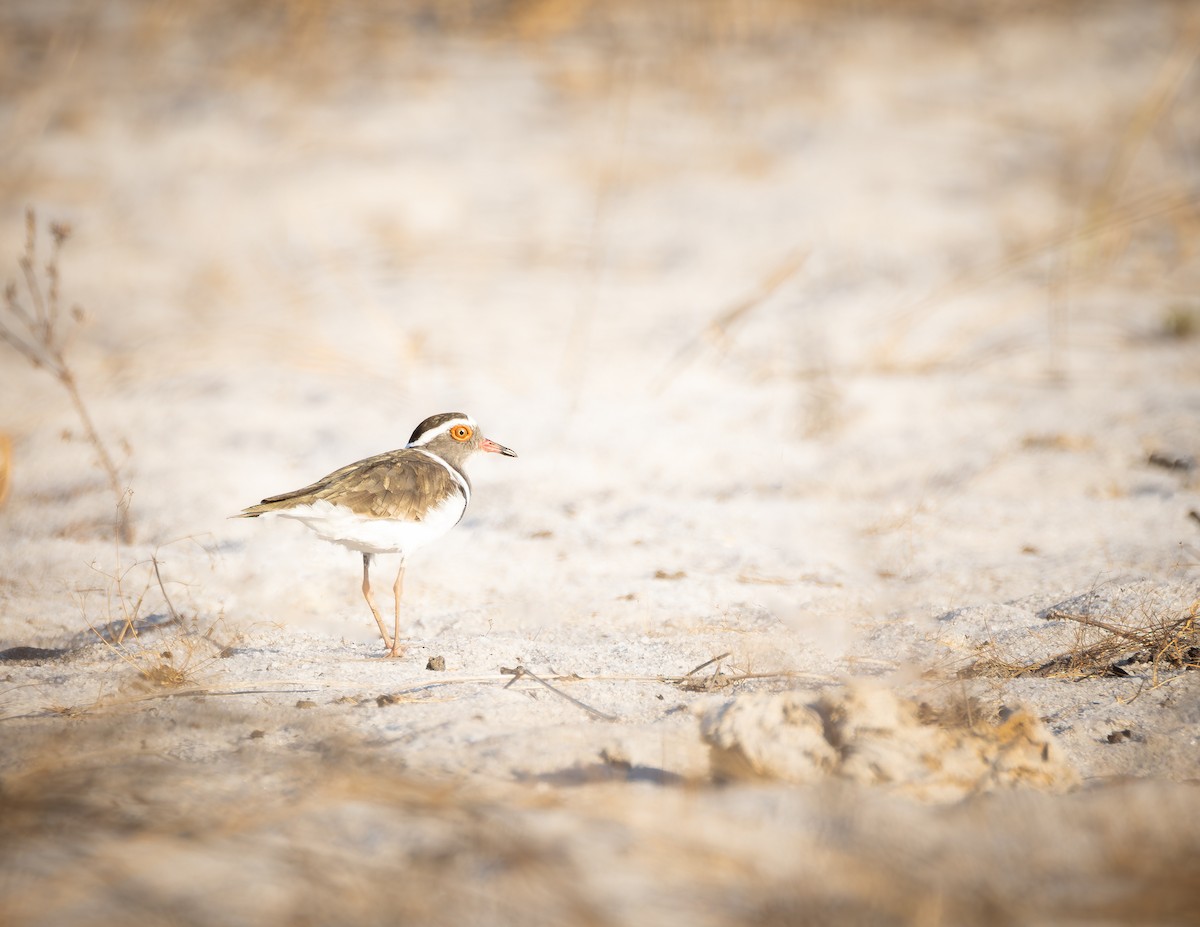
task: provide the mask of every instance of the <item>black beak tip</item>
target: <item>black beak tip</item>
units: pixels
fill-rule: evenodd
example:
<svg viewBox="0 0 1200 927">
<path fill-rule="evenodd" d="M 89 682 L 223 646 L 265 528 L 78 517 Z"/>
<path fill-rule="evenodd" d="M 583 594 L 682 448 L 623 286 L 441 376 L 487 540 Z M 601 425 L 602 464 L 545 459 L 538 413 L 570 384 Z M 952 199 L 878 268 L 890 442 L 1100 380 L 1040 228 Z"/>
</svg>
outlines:
<svg viewBox="0 0 1200 927">
<path fill-rule="evenodd" d="M 515 458 L 519 456 L 515 452 L 509 448 L 501 446 L 500 451 L 503 456 L 507 456 Z"/>
</svg>

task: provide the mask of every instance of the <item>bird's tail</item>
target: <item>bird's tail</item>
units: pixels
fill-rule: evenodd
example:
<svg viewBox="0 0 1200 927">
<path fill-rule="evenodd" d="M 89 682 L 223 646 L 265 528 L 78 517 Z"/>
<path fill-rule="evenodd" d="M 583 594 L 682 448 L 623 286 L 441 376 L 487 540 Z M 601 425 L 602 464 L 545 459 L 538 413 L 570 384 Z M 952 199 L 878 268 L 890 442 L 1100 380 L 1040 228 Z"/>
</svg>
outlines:
<svg viewBox="0 0 1200 927">
<path fill-rule="evenodd" d="M 249 507 L 230 517 L 238 518 L 242 517 L 251 518 L 274 511 L 282 506 L 277 502 L 272 502 L 264 500 L 263 502 Z"/>
</svg>

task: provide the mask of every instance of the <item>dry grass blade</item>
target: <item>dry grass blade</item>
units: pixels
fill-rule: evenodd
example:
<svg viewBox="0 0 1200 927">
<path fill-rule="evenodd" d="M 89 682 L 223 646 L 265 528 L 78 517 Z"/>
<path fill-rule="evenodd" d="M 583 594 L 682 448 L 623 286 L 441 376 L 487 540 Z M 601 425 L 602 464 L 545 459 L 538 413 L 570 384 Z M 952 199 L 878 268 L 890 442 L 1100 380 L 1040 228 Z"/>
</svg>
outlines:
<svg viewBox="0 0 1200 927">
<path fill-rule="evenodd" d="M 733 327 L 742 320 L 754 309 L 762 305 L 780 288 L 797 274 L 807 262 L 809 252 L 806 250 L 792 253 L 772 270 L 762 281 L 755 291 L 709 321 L 702 331 L 686 343 L 677 353 L 657 379 L 653 387 L 654 392 L 660 392 L 686 368 L 707 345 L 722 345 L 728 342 Z"/>
</svg>

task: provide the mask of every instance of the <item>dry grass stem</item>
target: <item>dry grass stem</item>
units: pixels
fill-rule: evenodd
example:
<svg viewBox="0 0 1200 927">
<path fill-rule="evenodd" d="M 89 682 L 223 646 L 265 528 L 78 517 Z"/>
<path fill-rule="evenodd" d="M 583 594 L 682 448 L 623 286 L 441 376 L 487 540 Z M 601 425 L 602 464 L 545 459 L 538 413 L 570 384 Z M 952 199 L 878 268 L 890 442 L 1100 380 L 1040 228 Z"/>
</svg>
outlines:
<svg viewBox="0 0 1200 927">
<path fill-rule="evenodd" d="M 1147 623 L 1104 621 L 1085 615 L 1055 611 L 1047 612 L 1046 619 L 1075 622 L 1084 627 L 1105 632 L 1096 640 L 1081 635 L 1077 646 L 1044 660 L 1028 663 L 1013 663 L 990 652 L 961 672 L 963 676 L 1082 678 L 1099 676 L 1128 677 L 1134 675 L 1124 667 L 1139 664 L 1150 665 L 1153 685 L 1158 685 L 1160 668 L 1166 667 L 1177 670 L 1200 669 L 1200 632 L 1197 628 L 1197 617 L 1200 612 L 1200 601 L 1196 601 L 1182 616 L 1166 619 L 1151 618 Z"/>
<path fill-rule="evenodd" d="M 187 620 L 175 607 L 167 591 L 157 550 L 152 557 L 124 566 L 119 542 L 116 547 L 117 566 L 109 574 L 92 563 L 91 568 L 106 579 L 107 621 L 99 625 L 87 617 L 87 595 L 99 589 L 87 589 L 78 591 L 80 609 L 89 628 L 89 633 L 77 635 L 68 652 L 99 640 L 136 671 L 143 681 L 157 687 L 179 688 L 194 685 L 196 670 L 231 652 L 231 648 L 213 635 L 221 616 L 203 631 Z M 143 632 L 164 630 L 169 627 L 177 629 L 179 634 L 160 646 L 131 650 L 125 646 L 127 637 L 133 643 L 139 643 Z M 166 609 L 143 614 L 155 586 Z M 210 654 L 198 663 L 196 657 L 201 648 Z M 135 571 L 141 574 L 140 586 L 131 581 Z M 175 650 L 186 655 L 177 659 Z"/>
<path fill-rule="evenodd" d="M 34 209 L 26 209 L 26 237 L 24 250 L 18 261 L 24 285 L 24 300 L 16 283 L 9 282 L 4 293 L 5 314 L 0 314 L 0 339 L 28 361 L 35 368 L 45 370 L 58 381 L 67 393 L 108 482 L 115 501 L 117 535 L 122 542 L 129 543 L 133 537 L 129 514 L 129 495 L 119 470 L 100 435 L 85 401 L 75 374 L 66 358 L 68 337 L 83 317 L 82 309 L 75 305 L 70 312 L 71 327 L 63 327 L 60 309 L 60 279 L 59 261 L 62 247 L 71 234 L 70 226 L 52 222 L 49 227 L 52 241 L 50 255 L 41 269 L 46 281 L 44 287 L 37 270 L 37 221 Z M 9 466 L 6 462 L 2 468 L 6 484 Z"/>
<path fill-rule="evenodd" d="M 725 652 L 702 663 L 690 670 L 685 676 L 688 677 L 692 676 L 700 670 L 705 668 L 715 663 L 718 663 L 731 655 L 731 652 Z"/>
<path fill-rule="evenodd" d="M 787 670 L 762 672 L 722 671 L 719 665 L 711 675 L 697 676 L 698 671 L 729 656 L 724 654 L 707 661 L 684 675 L 608 674 L 585 676 L 575 673 L 534 674 L 523 666 L 511 668 L 502 667 L 499 676 L 493 675 L 462 676 L 436 679 L 392 692 L 390 696 L 398 700 L 415 693 L 448 686 L 492 683 L 509 676 L 503 688 L 511 688 L 523 677 L 551 690 L 589 713 L 604 720 L 618 720 L 587 706 L 550 684 L 593 683 L 649 683 L 673 685 L 684 691 L 707 692 L 730 687 L 740 683 L 759 680 L 801 680 L 822 684 L 830 684 L 837 681 L 834 676 Z M 336 688 L 338 684 L 330 683 L 325 688 Z"/>
</svg>

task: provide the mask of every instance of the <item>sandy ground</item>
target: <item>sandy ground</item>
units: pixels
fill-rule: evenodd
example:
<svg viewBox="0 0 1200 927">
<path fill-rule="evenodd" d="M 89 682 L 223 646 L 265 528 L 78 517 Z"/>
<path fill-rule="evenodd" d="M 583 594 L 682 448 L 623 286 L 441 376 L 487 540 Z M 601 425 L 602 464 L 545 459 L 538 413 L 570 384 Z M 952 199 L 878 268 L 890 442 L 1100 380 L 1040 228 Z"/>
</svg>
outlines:
<svg viewBox="0 0 1200 927">
<path fill-rule="evenodd" d="M 240 19 L 225 5 L 13 3 L 0 9 L 0 258 L 18 283 L 26 206 L 38 210 L 38 267 L 49 252 L 48 222 L 72 224 L 60 263 L 62 305 L 83 307 L 65 352 L 129 496 L 132 542 L 113 539 L 114 498 L 61 384 L 9 349 L 0 354 L 0 432 L 11 441 L 10 484 L 0 515 L 0 900 L 10 924 L 828 924 L 1193 923 L 1200 899 L 1200 639 L 1200 212 L 1200 23 L 1187 3 L 1004 7 L 984 18 L 955 5 L 865 4 L 852 15 L 783 3 L 640 6 L 527 3 L 472 17 L 459 4 L 330 12 L 321 4 L 270 4 Z M 407 656 L 387 661 L 359 592 L 359 559 L 291 524 L 228 519 L 243 507 L 403 441 L 425 415 L 461 408 L 520 457 L 474 460 L 472 506 L 451 536 L 410 558 L 406 588 Z M 384 604 L 395 564 L 381 557 L 374 576 Z M 134 626 L 118 644 L 96 632 Z"/>
</svg>

